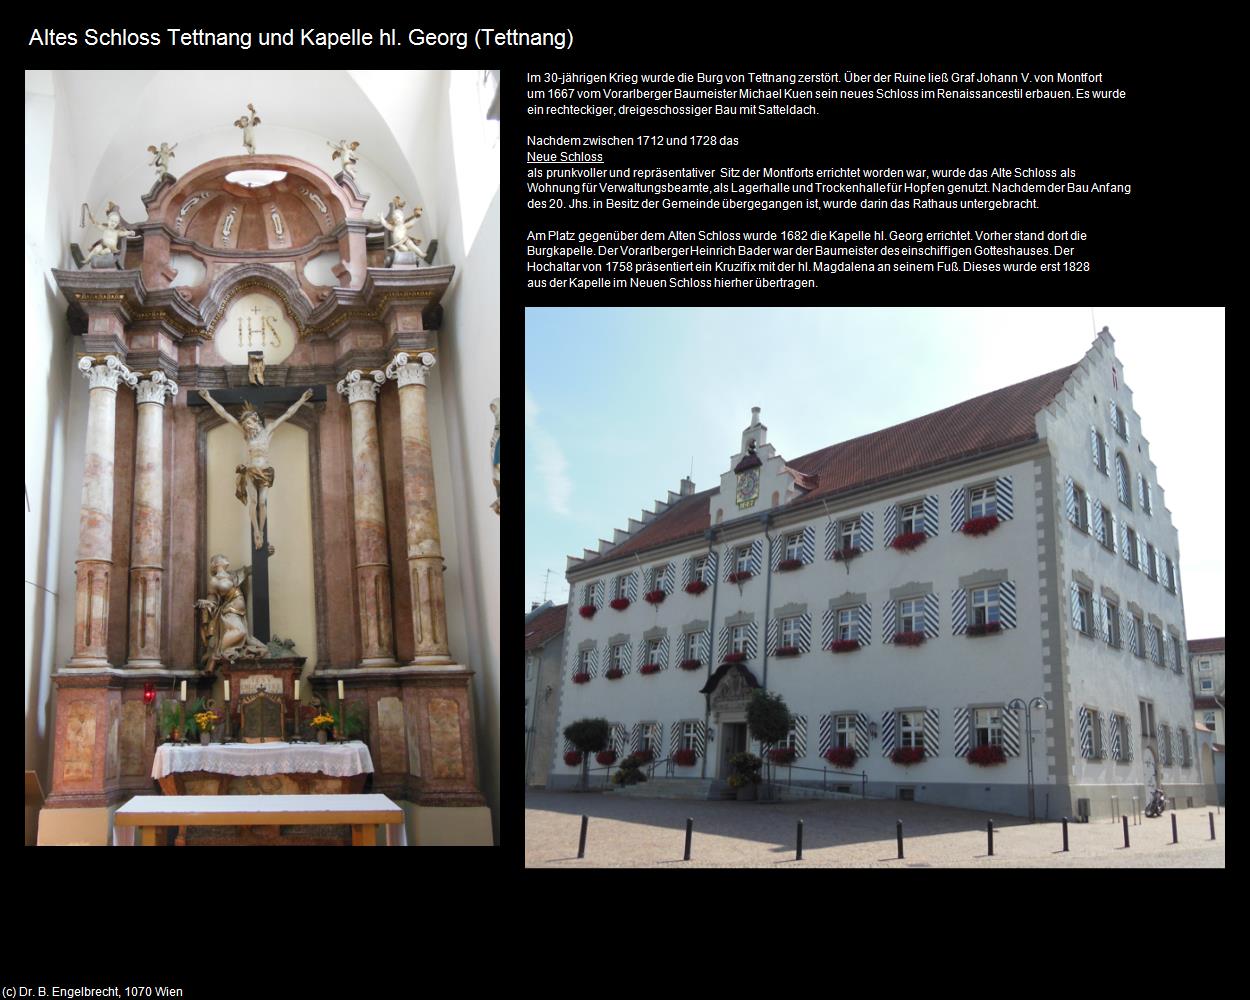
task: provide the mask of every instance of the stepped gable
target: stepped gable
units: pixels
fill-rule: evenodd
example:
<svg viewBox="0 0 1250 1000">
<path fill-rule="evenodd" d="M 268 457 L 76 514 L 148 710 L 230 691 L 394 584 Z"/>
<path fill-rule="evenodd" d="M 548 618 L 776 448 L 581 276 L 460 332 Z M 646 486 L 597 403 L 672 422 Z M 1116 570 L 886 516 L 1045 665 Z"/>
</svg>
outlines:
<svg viewBox="0 0 1250 1000">
<path fill-rule="evenodd" d="M 525 648 L 526 652 L 539 648 L 544 645 L 552 638 L 562 632 L 565 626 L 568 603 L 540 611 L 527 625 L 525 637 Z"/>
</svg>

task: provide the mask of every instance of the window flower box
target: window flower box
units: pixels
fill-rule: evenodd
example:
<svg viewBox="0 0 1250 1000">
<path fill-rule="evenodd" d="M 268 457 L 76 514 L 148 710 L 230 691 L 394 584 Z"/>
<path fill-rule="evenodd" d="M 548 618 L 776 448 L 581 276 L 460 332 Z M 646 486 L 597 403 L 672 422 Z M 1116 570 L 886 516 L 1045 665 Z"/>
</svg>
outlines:
<svg viewBox="0 0 1250 1000">
<path fill-rule="evenodd" d="M 685 588 L 686 592 L 696 596 L 708 589 L 708 585 L 701 579 L 699 580 L 694 580 L 687 584 Z"/>
<path fill-rule="evenodd" d="M 573 750 L 564 753 L 564 761 L 566 765 L 572 767 L 581 765 L 584 757 L 580 751 Z"/>
<path fill-rule="evenodd" d="M 968 763 L 983 766 L 991 766 L 997 764 L 1002 764 L 1006 762 L 1005 752 L 1001 746 L 993 744 L 987 744 L 974 748 L 967 753 Z"/>
<path fill-rule="evenodd" d="M 835 640 L 830 647 L 831 651 L 835 653 L 842 653 L 857 650 L 861 648 L 859 640 L 849 639 L 843 640 Z"/>
<path fill-rule="evenodd" d="M 778 563 L 778 572 L 789 572 L 800 568 L 805 564 L 799 559 L 786 559 Z"/>
<path fill-rule="evenodd" d="M 616 751 L 608 749 L 597 753 L 596 758 L 596 762 L 602 766 L 609 766 L 615 763 L 617 759 Z"/>
<path fill-rule="evenodd" d="M 666 594 L 662 589 L 658 589 L 649 592 L 644 595 L 644 600 L 651 604 L 656 605 L 664 601 Z"/>
<path fill-rule="evenodd" d="M 927 537 L 923 532 L 910 532 L 901 535 L 894 539 L 891 545 L 895 550 L 902 551 L 912 551 L 926 541 Z"/>
<path fill-rule="evenodd" d="M 590 605 L 585 605 L 579 608 L 579 614 L 586 619 L 591 619 L 597 611 L 597 606 L 592 604 Z"/>
<path fill-rule="evenodd" d="M 633 760 L 639 763 L 649 763 L 654 759 L 654 755 L 652 751 L 648 750 L 637 750 L 632 753 L 631 756 Z"/>
<path fill-rule="evenodd" d="M 996 634 L 1002 631 L 1001 623 L 997 622 L 992 622 L 981 624 L 971 624 L 967 626 L 967 634 L 970 636 L 982 636 Z"/>
<path fill-rule="evenodd" d="M 745 652 L 731 652 L 725 656 L 723 662 L 728 663 L 733 663 L 744 662 L 747 657 Z"/>
<path fill-rule="evenodd" d="M 1000 522 L 996 514 L 982 517 L 973 518 L 966 521 L 961 528 L 962 533 L 972 536 L 982 536 L 997 528 Z"/>
<path fill-rule="evenodd" d="M 894 637 L 893 642 L 898 645 L 917 646 L 921 644 L 925 641 L 926 637 L 924 632 L 913 631 L 911 632 L 898 632 Z"/>
<path fill-rule="evenodd" d="M 573 677 L 573 683 L 578 684 L 583 684 L 588 683 L 591 679 L 589 672 L 578 672 Z"/>
<path fill-rule="evenodd" d="M 780 747 L 772 749 L 768 753 L 769 760 L 773 763 L 780 765 L 791 765 L 797 758 L 797 752 L 795 748 L 789 747 Z"/>
<path fill-rule="evenodd" d="M 614 599 L 610 603 L 610 607 L 618 611 L 622 611 L 630 605 L 629 598 L 619 597 Z"/>
<path fill-rule="evenodd" d="M 727 578 L 729 583 L 742 583 L 749 579 L 754 574 L 749 570 L 745 570 L 731 573 Z"/>
<path fill-rule="evenodd" d="M 640 673 L 644 675 L 650 675 L 660 672 L 661 668 L 659 664 L 655 663 L 646 663 L 640 669 Z"/>
<path fill-rule="evenodd" d="M 614 667 L 607 670 L 605 674 L 605 677 L 610 680 L 614 680 L 619 679 L 625 675 L 622 669 L 617 667 Z"/>
<path fill-rule="evenodd" d="M 863 551 L 857 546 L 849 546 L 834 551 L 833 556 L 833 561 L 849 562 L 861 555 Z"/>
<path fill-rule="evenodd" d="M 778 646 L 775 651 L 776 657 L 795 657 L 800 655 L 801 651 L 797 646 Z"/>
<path fill-rule="evenodd" d="M 678 749 L 672 756 L 673 763 L 679 766 L 694 766 L 697 762 L 697 754 L 695 750 L 691 748 Z"/>
<path fill-rule="evenodd" d="M 680 662 L 680 669 L 691 671 L 699 669 L 702 665 L 701 659 L 687 659 Z"/>
<path fill-rule="evenodd" d="M 836 767 L 843 768 L 849 768 L 853 766 L 858 758 L 856 751 L 851 747 L 835 747 L 828 750 L 825 754 L 825 758 L 828 762 Z"/>
<path fill-rule="evenodd" d="M 895 764 L 908 765 L 921 762 L 925 759 L 925 754 L 923 748 L 915 747 L 898 747 L 891 754 L 891 759 Z"/>
</svg>

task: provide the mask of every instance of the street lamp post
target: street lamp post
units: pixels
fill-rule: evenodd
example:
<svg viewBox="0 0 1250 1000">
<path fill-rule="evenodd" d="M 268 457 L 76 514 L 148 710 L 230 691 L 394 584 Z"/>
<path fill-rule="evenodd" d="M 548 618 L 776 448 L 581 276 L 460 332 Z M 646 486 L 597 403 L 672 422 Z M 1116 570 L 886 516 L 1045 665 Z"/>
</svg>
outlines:
<svg viewBox="0 0 1250 1000">
<path fill-rule="evenodd" d="M 1049 711 L 1050 705 L 1044 697 L 1039 696 L 1032 699 L 1027 705 L 1022 699 L 1016 698 L 1009 702 L 1006 707 L 1010 710 L 1025 710 L 1027 754 L 1027 784 L 1029 803 L 1029 818 L 1032 823 L 1036 820 L 1032 733 L 1031 720 L 1032 710 L 1039 708 Z"/>
</svg>

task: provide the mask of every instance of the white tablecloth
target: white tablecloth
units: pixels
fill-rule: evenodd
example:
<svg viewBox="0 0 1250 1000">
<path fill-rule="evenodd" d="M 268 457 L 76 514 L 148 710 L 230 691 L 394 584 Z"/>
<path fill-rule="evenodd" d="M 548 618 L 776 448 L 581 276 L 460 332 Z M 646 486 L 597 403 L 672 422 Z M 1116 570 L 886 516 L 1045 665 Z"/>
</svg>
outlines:
<svg viewBox="0 0 1250 1000">
<path fill-rule="evenodd" d="M 342 744 L 292 744 L 281 742 L 250 744 L 241 743 L 179 746 L 174 744 L 163 744 L 157 748 L 151 777 L 158 779 L 175 772 L 203 771 L 238 776 L 257 776 L 298 773 L 320 773 L 337 777 L 352 776 L 375 771 L 368 748 L 363 742 L 355 741 Z"/>
</svg>

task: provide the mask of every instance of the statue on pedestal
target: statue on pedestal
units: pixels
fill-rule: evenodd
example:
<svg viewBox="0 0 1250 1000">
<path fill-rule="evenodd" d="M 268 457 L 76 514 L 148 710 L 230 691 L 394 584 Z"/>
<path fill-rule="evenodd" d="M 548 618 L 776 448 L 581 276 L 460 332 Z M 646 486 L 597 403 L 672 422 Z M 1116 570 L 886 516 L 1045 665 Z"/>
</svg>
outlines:
<svg viewBox="0 0 1250 1000">
<path fill-rule="evenodd" d="M 250 103 L 247 105 L 249 114 L 241 117 L 234 122 L 235 126 L 243 129 L 243 142 L 249 154 L 255 154 L 254 135 L 254 127 L 262 122 L 255 114 L 254 106 Z"/>
<path fill-rule="evenodd" d="M 170 169 L 170 162 L 175 155 L 173 151 L 177 145 L 170 146 L 163 141 L 158 148 L 150 145 L 147 150 L 155 155 L 151 165 L 155 166 L 159 177 L 172 173 Z"/>
<path fill-rule="evenodd" d="M 391 240 L 386 249 L 402 253 L 420 254 L 419 240 L 409 234 L 408 224 L 421 217 L 421 208 L 415 208 L 412 215 L 405 219 L 403 209 L 405 201 L 397 195 L 389 205 L 385 215 L 379 212 L 378 221 L 390 234 Z"/>
<path fill-rule="evenodd" d="M 210 560 L 209 597 L 195 601 L 201 613 L 200 630 L 204 651 L 203 667 L 206 673 L 213 673 L 218 663 L 223 661 L 232 663 L 239 659 L 258 659 L 267 653 L 267 646 L 249 633 L 246 614 L 246 599 L 242 589 L 243 582 L 252 570 L 249 565 L 236 572 L 229 572 L 229 560 L 224 555 L 213 555 Z"/>
<path fill-rule="evenodd" d="M 137 232 L 123 227 L 118 205 L 109 200 L 105 213 L 105 223 L 98 222 L 92 214 L 88 204 L 83 203 L 81 225 L 85 227 L 88 219 L 95 226 L 101 230 L 101 238 L 92 245 L 83 261 L 83 265 L 106 266 L 114 262 L 122 252 L 122 238 L 136 236 Z M 93 258 L 100 258 L 102 263 L 98 265 L 93 262 Z"/>
<path fill-rule="evenodd" d="M 342 170 L 354 178 L 356 178 L 355 167 L 358 157 L 355 152 L 359 145 L 359 141 L 348 142 L 344 139 L 337 144 L 326 142 L 334 151 L 332 155 L 332 160 L 336 160 L 341 157 L 343 161 Z"/>
</svg>

